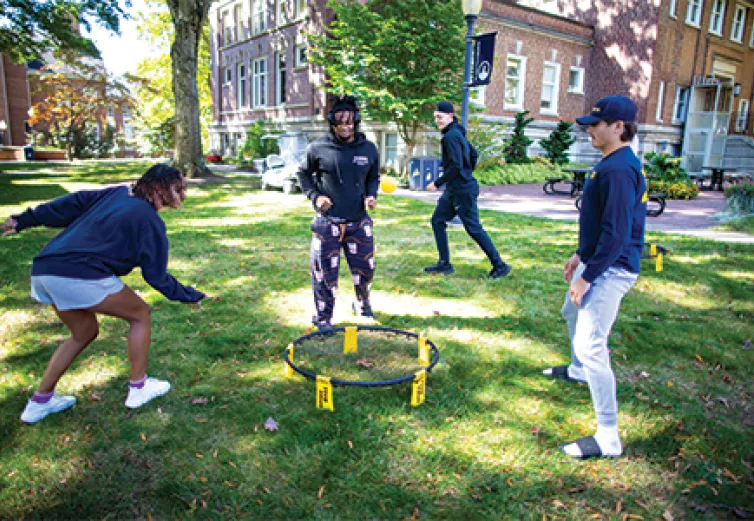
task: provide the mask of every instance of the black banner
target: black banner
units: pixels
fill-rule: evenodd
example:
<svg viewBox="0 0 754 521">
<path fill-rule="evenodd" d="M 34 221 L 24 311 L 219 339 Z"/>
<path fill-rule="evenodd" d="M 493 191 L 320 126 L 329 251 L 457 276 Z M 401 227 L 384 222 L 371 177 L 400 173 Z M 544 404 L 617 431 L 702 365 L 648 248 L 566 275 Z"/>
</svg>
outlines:
<svg viewBox="0 0 754 521">
<path fill-rule="evenodd" d="M 472 77 L 470 87 L 485 85 L 490 83 L 493 70 L 495 41 L 496 33 L 488 33 L 472 37 L 474 47 L 473 54 L 474 55 Z"/>
</svg>

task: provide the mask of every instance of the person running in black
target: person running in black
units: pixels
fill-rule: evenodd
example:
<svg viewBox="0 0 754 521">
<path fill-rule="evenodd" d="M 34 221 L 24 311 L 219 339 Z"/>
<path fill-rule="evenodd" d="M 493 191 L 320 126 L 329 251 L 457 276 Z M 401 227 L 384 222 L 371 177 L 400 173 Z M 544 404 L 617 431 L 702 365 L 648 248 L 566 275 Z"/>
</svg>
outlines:
<svg viewBox="0 0 754 521">
<path fill-rule="evenodd" d="M 311 322 L 321 330 L 331 329 L 335 298 L 334 291 L 337 287 L 341 248 L 345 250 L 345 256 L 351 272 L 357 300 L 353 304 L 354 311 L 360 316 L 373 317 L 369 294 L 375 268 L 372 220 L 366 211 L 376 209 L 376 200 L 379 183 L 379 156 L 376 146 L 358 131 L 360 116 L 358 105 L 354 97 L 344 96 L 335 99 L 327 117 L 330 131 L 310 144 L 297 175 L 304 194 L 312 201 L 316 213 L 311 225 L 313 234 L 310 255 L 311 278 L 316 311 Z"/>
<path fill-rule="evenodd" d="M 452 274 L 455 270 L 450 262 L 450 257 L 447 234 L 447 223 L 457 215 L 461 220 L 466 231 L 485 253 L 493 266 L 487 278 L 495 279 L 504 277 L 510 273 L 512 267 L 504 262 L 479 220 L 477 201 L 480 191 L 478 182 L 472 175 L 472 148 L 466 137 L 466 131 L 457 121 L 452 103 L 441 101 L 434 112 L 434 121 L 443 134 L 441 142 L 443 174 L 435 181 L 427 186 L 428 192 L 434 192 L 445 184 L 446 189 L 438 201 L 431 220 L 439 257 L 439 263 L 423 269 L 428 273 Z"/>
</svg>

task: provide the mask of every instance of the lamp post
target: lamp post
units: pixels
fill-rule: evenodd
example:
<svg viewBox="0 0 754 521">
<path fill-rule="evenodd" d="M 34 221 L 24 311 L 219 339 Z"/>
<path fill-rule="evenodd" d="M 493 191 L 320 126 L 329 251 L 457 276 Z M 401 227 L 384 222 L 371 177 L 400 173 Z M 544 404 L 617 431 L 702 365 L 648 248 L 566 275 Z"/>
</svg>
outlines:
<svg viewBox="0 0 754 521">
<path fill-rule="evenodd" d="M 462 108 L 462 124 L 464 128 L 468 128 L 468 119 L 471 76 L 472 56 L 472 41 L 474 24 L 482 7 L 482 0 L 462 0 L 462 7 L 465 19 L 467 23 L 466 46 L 465 66 Z"/>
</svg>

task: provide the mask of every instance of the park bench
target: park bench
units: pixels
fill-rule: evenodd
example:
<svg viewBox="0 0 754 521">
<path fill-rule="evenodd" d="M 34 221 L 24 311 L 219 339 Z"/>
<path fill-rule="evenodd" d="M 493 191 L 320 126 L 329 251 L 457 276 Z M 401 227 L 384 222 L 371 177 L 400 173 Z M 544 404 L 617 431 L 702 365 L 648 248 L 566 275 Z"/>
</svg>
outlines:
<svg viewBox="0 0 754 521">
<path fill-rule="evenodd" d="M 666 205 L 667 193 L 661 192 L 648 193 L 648 199 L 647 216 L 656 217 L 660 215 L 664 212 Z M 576 207 L 580 212 L 581 199 L 580 195 L 575 202 Z"/>
<path fill-rule="evenodd" d="M 588 168 L 564 168 L 563 172 L 569 172 L 573 174 L 573 179 L 561 177 L 550 178 L 543 184 L 543 190 L 546 194 L 551 195 L 559 194 L 560 195 L 568 195 L 572 198 L 583 190 L 586 174 L 592 169 Z M 566 188 L 564 189 L 555 185 L 562 183 Z"/>
</svg>

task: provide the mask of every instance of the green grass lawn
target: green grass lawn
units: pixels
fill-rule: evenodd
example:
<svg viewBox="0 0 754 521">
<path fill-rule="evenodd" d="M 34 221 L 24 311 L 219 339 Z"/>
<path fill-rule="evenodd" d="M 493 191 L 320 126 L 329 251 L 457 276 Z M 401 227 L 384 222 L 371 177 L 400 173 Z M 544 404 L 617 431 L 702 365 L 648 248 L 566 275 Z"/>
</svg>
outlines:
<svg viewBox="0 0 754 521">
<path fill-rule="evenodd" d="M 300 377 L 284 378 L 281 359 L 286 345 L 308 331 L 312 302 L 308 270 L 311 206 L 303 196 L 259 191 L 257 181 L 241 175 L 216 184 L 192 183 L 182 209 L 163 212 L 171 244 L 170 272 L 216 298 L 199 310 L 167 300 L 143 282 L 138 270 L 123 279 L 153 306 L 153 341 L 149 373 L 174 383 L 171 393 L 134 412 L 124 408 L 128 371 L 125 345 L 126 323 L 103 317 L 100 335 L 64 376 L 57 390 L 78 396 L 77 407 L 28 427 L 17 419 L 57 345 L 67 334 L 50 309 L 29 298 L 29 272 L 33 256 L 56 232 L 37 228 L 0 241 L 0 519 L 468 520 L 531 519 L 678 520 L 737 519 L 754 515 L 754 247 L 651 233 L 647 238 L 672 250 L 659 273 L 648 259 L 638 284 L 626 298 L 611 339 L 626 456 L 615 460 L 573 461 L 560 454 L 559 444 L 593 433 L 595 425 L 588 387 L 542 378 L 540 369 L 569 361 L 567 333 L 559 313 L 565 292 L 561 266 L 575 248 L 576 225 L 482 210 L 482 222 L 515 271 L 504 280 L 486 281 L 488 266 L 481 252 L 460 228 L 450 229 L 455 274 L 447 277 L 424 276 L 421 268 L 437 260 L 429 220 L 433 205 L 387 195 L 373 214 L 377 246 L 373 306 L 381 325 L 426 334 L 440 349 L 441 361 L 429 377 L 426 404 L 412 409 L 410 384 L 384 388 L 334 388 L 334 412 L 315 409 L 315 382 Z M 25 171 L 29 164 L 0 176 L 0 218 L 74 190 L 137 179 L 146 163 L 119 163 Z M 343 268 L 335 319 L 348 322 L 353 292 L 348 271 Z M 263 428 L 270 416 L 280 425 L 276 432 Z"/>
<path fill-rule="evenodd" d="M 732 220 L 724 224 L 715 228 L 724 231 L 729 231 L 740 232 L 750 234 L 754 234 L 754 217 L 750 216 L 748 217 L 744 217 Z"/>
</svg>

